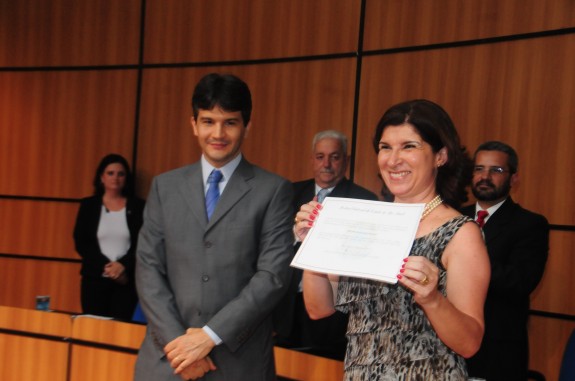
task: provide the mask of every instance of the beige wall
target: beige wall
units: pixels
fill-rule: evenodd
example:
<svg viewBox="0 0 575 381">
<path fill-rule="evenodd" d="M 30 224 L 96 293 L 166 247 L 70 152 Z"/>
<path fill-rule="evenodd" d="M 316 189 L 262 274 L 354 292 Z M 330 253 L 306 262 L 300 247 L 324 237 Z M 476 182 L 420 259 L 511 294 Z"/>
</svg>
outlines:
<svg viewBox="0 0 575 381">
<path fill-rule="evenodd" d="M 111 151 L 125 155 L 136 169 L 138 192 L 144 198 L 153 175 L 196 160 L 200 152 L 188 125 L 190 96 L 196 81 L 207 72 L 222 71 L 237 74 L 249 83 L 254 97 L 253 128 L 243 150 L 249 160 L 295 181 L 309 177 L 309 143 L 315 131 L 335 127 L 354 137 L 354 180 L 378 193 L 377 167 L 370 141 L 376 121 L 391 104 L 411 98 L 428 98 L 441 104 L 452 115 L 464 143 L 471 151 L 487 139 L 502 139 L 516 148 L 520 157 L 521 185 L 512 196 L 525 207 L 545 215 L 552 225 L 550 258 L 543 281 L 533 297 L 532 309 L 552 314 L 531 319 L 532 366 L 555 380 L 562 349 L 575 320 L 575 263 L 572 259 L 575 247 L 575 184 L 570 174 L 575 173 L 575 69 L 575 0 L 487 0 L 471 2 L 456 0 L 315 0 L 174 0 L 72 1 L 17 0 L 0 2 L 0 261 L 0 305 L 32 308 L 36 294 L 51 294 L 53 309 L 79 312 L 79 264 L 71 238 L 78 199 L 91 193 L 91 177 L 100 158 Z"/>
</svg>

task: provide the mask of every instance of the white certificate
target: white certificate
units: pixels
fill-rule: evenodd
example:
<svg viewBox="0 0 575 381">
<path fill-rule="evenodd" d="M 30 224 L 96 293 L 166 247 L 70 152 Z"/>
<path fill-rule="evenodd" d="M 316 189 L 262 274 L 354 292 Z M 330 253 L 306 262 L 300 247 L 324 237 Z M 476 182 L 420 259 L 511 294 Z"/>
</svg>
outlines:
<svg viewBox="0 0 575 381">
<path fill-rule="evenodd" d="M 407 204 L 344 198 L 328 197 L 324 201 L 318 217 L 311 228 L 292 262 L 290 266 L 324 273 L 372 279 L 395 284 L 404 259 L 409 255 L 425 204 Z"/>
</svg>

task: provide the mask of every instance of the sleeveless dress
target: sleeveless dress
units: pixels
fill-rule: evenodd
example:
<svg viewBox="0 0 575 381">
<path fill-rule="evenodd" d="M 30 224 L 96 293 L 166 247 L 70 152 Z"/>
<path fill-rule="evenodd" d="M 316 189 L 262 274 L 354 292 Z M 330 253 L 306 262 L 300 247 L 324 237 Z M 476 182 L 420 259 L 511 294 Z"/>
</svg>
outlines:
<svg viewBox="0 0 575 381">
<path fill-rule="evenodd" d="M 399 284 L 389 284 L 371 280 L 344 277 L 340 277 L 335 308 L 350 315 L 347 332 L 348 343 L 345 360 L 345 381 L 396 381 L 400 380 L 443 381 L 452 381 L 467 380 L 467 372 L 464 359 L 450 349 L 439 339 L 423 311 L 415 302 L 410 292 Z M 452 238 L 462 225 L 473 220 L 466 216 L 457 216 L 427 235 L 415 239 L 409 255 L 426 257 L 439 268 L 438 290 L 446 296 L 447 273 L 440 261 L 445 248 Z"/>
</svg>

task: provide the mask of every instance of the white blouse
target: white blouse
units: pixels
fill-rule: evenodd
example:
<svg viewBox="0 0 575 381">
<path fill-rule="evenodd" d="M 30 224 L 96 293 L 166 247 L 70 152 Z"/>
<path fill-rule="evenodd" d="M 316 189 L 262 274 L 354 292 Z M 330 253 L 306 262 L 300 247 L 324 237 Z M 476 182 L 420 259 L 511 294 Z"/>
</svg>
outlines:
<svg viewBox="0 0 575 381">
<path fill-rule="evenodd" d="M 97 236 L 102 253 L 112 261 L 116 261 L 126 254 L 130 247 L 130 234 L 126 217 L 126 209 L 125 207 L 118 211 L 109 211 L 103 204 L 102 207 L 98 229 Z"/>
</svg>

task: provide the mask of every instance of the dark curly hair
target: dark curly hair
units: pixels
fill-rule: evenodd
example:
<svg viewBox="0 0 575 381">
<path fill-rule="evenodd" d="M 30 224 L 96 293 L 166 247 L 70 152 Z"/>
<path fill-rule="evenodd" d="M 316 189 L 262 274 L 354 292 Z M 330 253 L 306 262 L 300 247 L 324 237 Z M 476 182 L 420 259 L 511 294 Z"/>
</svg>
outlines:
<svg viewBox="0 0 575 381">
<path fill-rule="evenodd" d="M 384 130 L 390 126 L 398 126 L 407 122 L 414 127 L 425 142 L 429 143 L 435 154 L 445 146 L 448 158 L 446 163 L 438 168 L 438 174 L 436 180 L 436 191 L 443 199 L 445 203 L 456 209 L 468 200 L 466 187 L 471 183 L 473 163 L 464 147 L 460 145 L 460 139 L 451 118 L 443 108 L 436 103 L 423 99 L 416 99 L 397 104 L 388 109 L 383 115 L 376 127 L 373 142 L 375 152 L 379 153 L 379 143 Z"/>
</svg>

